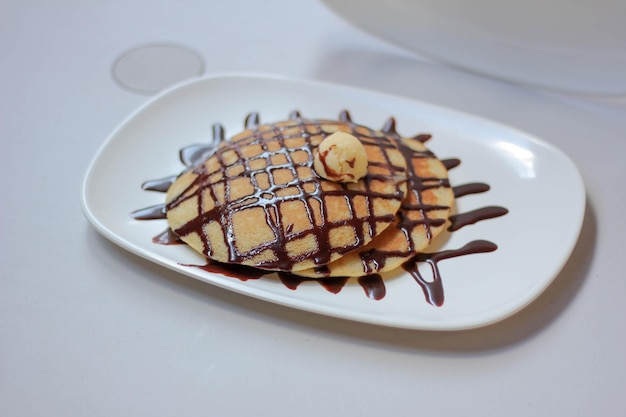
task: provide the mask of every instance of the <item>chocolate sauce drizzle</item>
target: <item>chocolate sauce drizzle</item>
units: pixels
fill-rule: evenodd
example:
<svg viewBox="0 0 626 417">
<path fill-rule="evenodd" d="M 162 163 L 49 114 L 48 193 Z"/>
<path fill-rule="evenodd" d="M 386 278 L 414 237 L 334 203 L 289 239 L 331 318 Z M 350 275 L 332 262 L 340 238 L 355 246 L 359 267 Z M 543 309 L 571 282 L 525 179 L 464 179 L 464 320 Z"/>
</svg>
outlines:
<svg viewBox="0 0 626 417">
<path fill-rule="evenodd" d="M 482 183 L 470 183 L 453 187 L 454 196 L 457 198 L 467 195 L 471 194 L 475 194 L 487 192 L 490 188 L 490 186 L 486 184 Z"/>
<path fill-rule="evenodd" d="M 174 234 L 169 226 L 166 230 L 157 235 L 152 238 L 152 242 L 156 244 L 167 245 L 172 245 L 185 244 L 179 237 Z"/>
<path fill-rule="evenodd" d="M 456 257 L 495 251 L 498 245 L 485 240 L 475 240 L 458 249 L 447 250 L 431 253 L 418 253 L 402 264 L 402 268 L 407 271 L 420 286 L 428 303 L 434 306 L 441 306 L 444 302 L 443 282 L 438 265 L 440 261 Z M 384 280 L 377 272 L 355 278 L 306 278 L 287 272 L 280 271 L 276 274 L 281 283 L 287 288 L 295 291 L 303 282 L 315 282 L 331 293 L 337 294 L 350 282 L 354 281 L 360 285 L 369 299 L 381 300 L 387 295 Z M 223 125 L 215 124 L 212 129 L 212 140 L 207 143 L 190 145 L 180 150 L 179 155 L 181 162 L 188 168 L 197 168 L 209 157 L 216 152 L 220 143 L 226 140 Z M 204 265 L 184 265 L 246 281 L 250 279 L 259 279 L 270 275 L 273 271 L 236 264 L 226 264 L 208 259 Z M 453 232 L 481 221 L 502 216 L 508 213 L 508 209 L 497 206 L 489 206 L 467 212 L 454 214 L 449 217 L 450 225 L 447 230 Z M 413 177 L 410 168 L 408 174 L 410 192 L 415 192 L 416 196 L 427 187 L 450 187 L 448 180 L 434 178 L 429 182 L 421 178 Z M 159 204 L 131 212 L 131 216 L 137 220 L 166 219 L 166 204 Z M 487 192 L 490 188 L 488 184 L 480 183 L 470 183 L 452 187 L 455 198 Z M 143 190 L 165 193 L 178 176 L 174 175 L 160 179 L 147 181 L 142 184 Z M 185 234 L 185 229 L 174 232 L 169 228 L 152 239 L 155 244 L 170 245 L 183 244 L 178 235 Z M 365 263 L 374 262 L 382 266 L 388 257 L 401 255 L 394 253 L 384 253 L 374 250 L 363 255 Z M 395 118 L 388 118 L 380 132 L 386 135 L 400 137 L 397 132 Z M 256 111 L 246 116 L 244 123 L 246 129 L 256 129 L 260 124 L 260 117 Z M 461 165 L 461 160 L 457 158 L 441 159 L 441 161 L 448 171 Z M 293 261 L 283 256 L 277 263 L 271 266 L 289 270 Z M 427 215 L 422 221 L 426 227 L 440 226 L 446 221 L 439 219 L 428 219 Z M 428 206 L 419 204 L 408 207 L 403 204 L 403 209 L 437 210 L 438 206 Z M 343 110 L 337 119 L 342 122 L 352 123 L 350 112 Z M 430 134 L 420 134 L 411 138 L 423 143 L 431 139 Z M 415 152 L 406 146 L 398 146 L 409 162 L 411 157 L 406 153 Z M 322 274 L 327 269 L 323 263 L 329 260 L 324 258 L 316 260 L 323 264 L 315 268 Z M 289 116 L 289 120 L 302 120 L 301 114 L 294 110 Z M 409 219 L 402 219 L 399 225 L 409 231 L 411 226 Z M 429 265 L 431 279 L 427 279 L 420 265 Z M 431 152 L 426 152 L 421 157 L 434 157 Z M 291 233 L 287 225 L 284 233 Z M 203 217 L 195 221 L 207 221 Z M 282 227 L 279 223 L 274 227 Z M 325 248 L 327 252 L 332 248 Z"/>
<path fill-rule="evenodd" d="M 451 224 L 447 230 L 452 232 L 460 229 L 468 225 L 473 224 L 479 221 L 499 217 L 508 213 L 508 209 L 498 206 L 489 206 L 463 213 L 457 214 L 450 216 Z"/>
<path fill-rule="evenodd" d="M 444 218 L 431 218 L 430 213 L 449 209 L 448 206 L 429 205 L 423 202 L 422 195 L 427 191 L 442 188 L 451 188 L 448 178 L 430 177 L 421 177 L 415 170 L 414 162 L 419 163 L 424 159 L 435 159 L 436 157 L 430 150 L 418 151 L 412 149 L 400 140 L 401 138 L 397 131 L 395 118 L 391 117 L 384 124 L 382 131 L 398 139 L 398 148 L 407 162 L 407 175 L 409 194 L 403 201 L 398 212 L 399 222 L 397 226 L 403 233 L 409 244 L 406 251 L 383 252 L 375 250 L 365 254 L 363 260 L 365 266 L 372 262 L 381 268 L 389 257 L 407 257 L 416 252 L 416 246 L 412 236 L 412 230 L 416 227 L 422 227 L 429 242 L 434 238 L 433 228 L 442 226 L 445 222 Z M 411 139 L 424 143 L 432 137 L 428 134 L 420 134 Z M 411 212 L 418 212 L 420 216 L 413 216 Z"/>
<path fill-rule="evenodd" d="M 420 253 L 402 265 L 403 269 L 410 273 L 417 283 L 421 286 L 427 301 L 431 304 L 437 306 L 443 305 L 444 299 L 443 285 L 440 271 L 437 265 L 439 261 L 465 255 L 490 252 L 494 251 L 498 248 L 494 243 L 484 240 L 475 240 L 458 249 L 450 250 L 446 250 L 434 253 Z M 419 269 L 419 265 L 423 263 L 429 264 L 432 274 L 432 280 L 427 280 Z"/>
<path fill-rule="evenodd" d="M 272 124 L 259 127 L 259 114 L 251 113 L 245 120 L 246 130 L 232 139 L 230 143 L 215 150 L 211 156 L 211 164 L 194 165 L 194 180 L 167 204 L 166 211 L 171 210 L 189 201 L 195 201 L 198 206 L 198 216 L 173 231 L 181 237 L 193 234 L 200 236 L 204 245 L 203 252 L 208 258 L 213 258 L 213 248 L 203 231 L 206 224 L 217 222 L 224 230 L 224 245 L 228 252 L 228 263 L 241 263 L 270 251 L 275 258 L 259 261 L 258 267 L 269 270 L 291 270 L 300 262 L 312 260 L 317 265 L 326 264 L 340 255 L 361 247 L 377 234 L 381 223 L 390 224 L 395 214 L 378 214 L 374 207 L 374 201 L 394 200 L 400 203 L 405 197 L 404 172 L 406 167 L 395 165 L 387 152 L 396 149 L 395 141 L 388 135 L 351 123 L 332 121 L 305 120 L 297 117 L 291 124 Z M 313 159 L 311 150 L 313 138 L 320 140 L 339 127 L 349 127 L 365 146 L 374 146 L 382 151 L 380 160 L 370 161 L 370 167 L 376 167 L 367 173 L 369 180 L 353 185 L 334 183 L 332 187 L 322 184 L 318 176 L 306 176 L 301 179 L 298 170 L 302 168 L 312 169 Z M 244 251 L 237 244 L 234 238 L 234 219 L 240 211 L 254 210 L 260 208 L 265 214 L 265 223 L 272 231 L 274 239 Z M 283 224 L 280 214 L 281 205 L 291 201 L 302 201 L 310 227 L 290 232 L 289 225 Z M 352 214 L 346 219 L 331 221 L 323 214 L 316 220 L 316 207 L 325 212 L 327 197 L 342 197 Z M 288 252 L 289 243 L 311 237 L 318 243 L 318 250 L 313 253 L 303 253 L 295 257 Z M 256 192 L 231 200 L 230 185 L 239 179 L 245 179 L 256 185 Z M 349 227 L 355 235 L 354 241 L 341 246 L 333 246 L 331 236 L 333 231 L 342 227 Z M 219 184 L 224 190 L 226 203 L 213 205 L 210 210 L 203 210 L 206 195 L 213 201 L 219 201 L 215 191 L 216 187 L 212 180 L 216 175 L 220 177 Z M 277 184 L 273 172 L 283 169 L 291 171 L 292 180 L 284 184 Z M 259 146 L 262 154 L 247 159 L 241 150 L 246 146 Z M 395 187 L 393 192 L 385 193 L 374 190 L 371 185 L 379 181 Z M 357 209 L 353 203 L 358 199 L 366 201 L 366 213 L 357 215 Z M 269 181 L 269 186 L 259 187 L 256 180 L 262 174 Z M 308 155 L 305 160 L 294 161 L 294 155 L 298 152 Z M 291 139 L 304 139 L 304 145 L 293 145 Z M 286 162 L 281 164 L 271 163 L 278 155 Z M 225 156 L 234 153 L 238 156 L 234 161 Z M 289 196 L 280 195 L 288 187 Z M 252 164 L 261 160 L 264 164 Z"/>
<path fill-rule="evenodd" d="M 175 175 L 171 176 L 165 178 L 153 180 L 145 181 L 142 185 L 142 189 L 148 191 L 166 192 L 179 176 Z"/>
<path fill-rule="evenodd" d="M 162 219 L 166 218 L 166 213 L 165 204 L 160 204 L 151 206 L 141 209 L 135 211 L 131 213 L 132 217 L 137 220 L 153 220 Z"/>
</svg>

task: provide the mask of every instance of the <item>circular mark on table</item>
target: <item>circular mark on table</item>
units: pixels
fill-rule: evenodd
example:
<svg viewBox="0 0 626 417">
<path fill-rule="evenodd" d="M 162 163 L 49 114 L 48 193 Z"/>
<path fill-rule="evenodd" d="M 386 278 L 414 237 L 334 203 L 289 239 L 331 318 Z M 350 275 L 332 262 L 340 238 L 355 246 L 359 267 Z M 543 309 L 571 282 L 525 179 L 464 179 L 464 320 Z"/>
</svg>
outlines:
<svg viewBox="0 0 626 417">
<path fill-rule="evenodd" d="M 206 68 L 201 56 L 195 52 L 185 47 L 172 44 L 150 44 L 134 48 L 121 55 L 113 64 L 112 73 L 114 79 L 121 86 L 131 91 L 146 94 L 155 93 L 179 81 L 202 74 Z"/>
</svg>

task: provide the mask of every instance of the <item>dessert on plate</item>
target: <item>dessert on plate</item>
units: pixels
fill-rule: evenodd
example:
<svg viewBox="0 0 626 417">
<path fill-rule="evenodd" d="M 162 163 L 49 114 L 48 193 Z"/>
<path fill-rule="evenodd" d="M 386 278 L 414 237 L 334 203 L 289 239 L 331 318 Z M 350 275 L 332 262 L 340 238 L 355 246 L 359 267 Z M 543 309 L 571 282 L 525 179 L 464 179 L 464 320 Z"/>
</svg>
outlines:
<svg viewBox="0 0 626 417">
<path fill-rule="evenodd" d="M 394 120 L 390 119 L 380 131 L 354 123 L 346 111 L 337 119 L 306 119 L 295 113 L 287 120 L 266 124 L 250 123 L 244 131 L 221 143 L 176 179 L 167 191 L 165 209 L 168 223 L 173 233 L 192 248 L 213 261 L 249 266 L 269 271 L 280 271 L 311 278 L 340 277 L 356 277 L 393 270 L 424 249 L 443 229 L 454 201 L 445 166 L 424 144 L 424 135 L 406 139 L 397 133 Z"/>
</svg>

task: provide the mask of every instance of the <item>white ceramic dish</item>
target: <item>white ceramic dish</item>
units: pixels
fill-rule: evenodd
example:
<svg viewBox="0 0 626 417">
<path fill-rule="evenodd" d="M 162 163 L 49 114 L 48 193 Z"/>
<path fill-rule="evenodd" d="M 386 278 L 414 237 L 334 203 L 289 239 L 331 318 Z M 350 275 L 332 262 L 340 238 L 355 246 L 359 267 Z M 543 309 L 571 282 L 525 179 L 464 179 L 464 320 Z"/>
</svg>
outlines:
<svg viewBox="0 0 626 417">
<path fill-rule="evenodd" d="M 90 165 L 84 181 L 82 204 L 86 216 L 100 233 L 124 248 L 151 261 L 192 277 L 239 293 L 287 306 L 331 316 L 395 327 L 438 330 L 462 329 L 482 326 L 503 319 L 527 305 L 547 287 L 568 259 L 578 237 L 584 216 L 585 194 L 583 183 L 575 166 L 562 152 L 537 138 L 503 125 L 430 104 L 393 96 L 336 85 L 274 77 L 233 74 L 206 77 L 177 85 L 150 100 L 122 123 L 105 142 Z M 157 245 L 151 239 L 168 227 L 165 220 L 139 221 L 129 216 L 132 211 L 163 202 L 164 194 L 141 190 L 140 185 L 145 181 L 179 173 L 183 167 L 178 158 L 179 148 L 209 140 L 213 123 L 223 123 L 228 137 L 242 130 L 244 116 L 251 111 L 259 111 L 263 122 L 282 120 L 294 109 L 311 118 L 335 117 L 343 109 L 349 109 L 355 122 L 375 127 L 381 126 L 390 115 L 396 117 L 399 132 L 405 136 L 429 132 L 434 136 L 427 144 L 441 158 L 459 158 L 463 163 L 449 172 L 452 185 L 483 181 L 492 187 L 488 192 L 465 196 L 457 200 L 457 212 L 465 212 L 485 206 L 502 206 L 509 210 L 508 215 L 476 223 L 440 237 L 437 242 L 437 250 L 458 248 L 473 240 L 482 239 L 498 244 L 497 251 L 452 258 L 440 263 L 446 302 L 439 308 L 427 303 L 420 287 L 408 273 L 396 273 L 385 282 L 386 296 L 379 300 L 369 299 L 357 283 L 349 283 L 336 295 L 314 282 L 305 282 L 293 291 L 273 277 L 244 281 L 180 265 L 187 263 L 202 264 L 201 258 L 184 245 Z"/>
<path fill-rule="evenodd" d="M 331 9 L 351 23 L 373 34 L 416 53 L 429 56 L 446 63 L 495 78 L 556 90 L 597 95 L 626 95 L 626 3 L 619 0 L 582 0 L 574 2 L 567 0 L 530 0 L 513 2 L 493 0 L 323 0 Z"/>
</svg>

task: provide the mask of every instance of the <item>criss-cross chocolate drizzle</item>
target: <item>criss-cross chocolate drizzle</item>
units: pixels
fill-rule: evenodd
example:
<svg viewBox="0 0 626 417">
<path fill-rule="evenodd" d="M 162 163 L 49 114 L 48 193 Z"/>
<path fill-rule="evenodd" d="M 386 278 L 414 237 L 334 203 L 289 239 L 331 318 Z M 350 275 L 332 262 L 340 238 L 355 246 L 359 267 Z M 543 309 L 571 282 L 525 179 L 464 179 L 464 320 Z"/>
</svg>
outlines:
<svg viewBox="0 0 626 417">
<path fill-rule="evenodd" d="M 197 216 L 173 231 L 181 238 L 191 234 L 199 235 L 204 246 L 203 254 L 214 259 L 212 243 L 204 231 L 204 226 L 215 221 L 221 225 L 229 263 L 244 263 L 267 251 L 271 251 L 275 258 L 258 262 L 256 266 L 263 269 L 289 271 L 300 262 L 311 259 L 315 265 L 326 265 L 336 253 L 341 255 L 361 247 L 377 235 L 380 224 L 392 222 L 395 214 L 379 214 L 374 205 L 382 200 L 402 201 L 406 193 L 405 166 L 393 164 L 388 152 L 397 150 L 396 140 L 389 135 L 347 121 L 317 120 L 302 119 L 296 114 L 291 122 L 259 126 L 258 114 L 251 114 L 246 119 L 245 124 L 248 129 L 212 152 L 210 157 L 217 167 L 208 169 L 209 163 L 196 165 L 193 171 L 196 176 L 192 183 L 166 206 L 167 212 L 190 200 L 197 201 Z M 371 161 L 366 180 L 354 185 L 322 181 L 317 175 L 301 177 L 300 168 L 312 169 L 313 161 L 312 149 L 324 138 L 339 128 L 350 130 L 363 144 L 381 150 L 382 160 Z M 265 221 L 275 238 L 244 252 L 237 244 L 234 217 L 240 212 L 259 208 L 265 212 Z M 289 225 L 282 223 L 281 206 L 290 201 L 304 201 L 305 212 L 301 215 L 308 217 L 309 227 L 293 233 Z M 332 221 L 328 218 L 326 205 L 328 197 L 342 197 L 350 212 L 349 218 Z M 289 243 L 312 236 L 318 248 L 311 252 L 293 254 L 288 251 Z M 331 239 L 333 228 L 349 227 L 356 237 L 352 243 L 335 246 Z M 234 198 L 230 184 L 243 177 L 255 187 L 254 193 Z M 213 201 L 221 200 L 216 191 L 218 187 L 224 190 L 224 203 L 205 211 L 204 199 L 208 192 Z M 280 170 L 289 170 L 291 179 L 288 183 L 276 183 L 274 173 Z M 253 157 L 247 157 L 242 150 L 252 146 L 260 146 L 263 152 Z M 371 185 L 376 182 L 392 185 L 395 191 L 378 191 Z M 366 214 L 358 213 L 355 203 L 356 198 L 366 202 Z M 256 179 L 262 173 L 269 181 L 269 187 L 260 187 Z M 304 161 L 295 160 L 293 154 L 298 153 L 308 155 Z M 321 219 L 316 219 L 314 206 L 321 208 Z M 285 161 L 281 164 L 271 163 L 276 155 Z M 237 156 L 235 163 L 225 156 L 234 152 Z M 232 174 L 231 169 L 235 164 L 242 169 Z M 305 143 L 295 144 L 291 139 L 303 139 Z M 290 189 L 289 195 L 279 194 L 286 188 Z M 277 142 L 277 146 L 270 148 L 271 142 Z M 221 177 L 219 181 L 213 180 L 217 176 Z M 196 159 L 190 159 L 191 165 Z"/>
<path fill-rule="evenodd" d="M 429 190 L 441 188 L 450 188 L 449 178 L 425 177 L 416 173 L 416 167 L 425 159 L 436 159 L 435 155 L 428 149 L 420 150 L 413 149 L 403 142 L 397 131 L 395 118 L 391 117 L 383 124 L 382 132 L 397 139 L 397 146 L 407 163 L 408 196 L 404 199 L 396 215 L 397 222 L 395 227 L 402 233 L 407 243 L 407 247 L 403 249 L 385 250 L 374 248 L 363 251 L 360 254 L 364 271 L 368 274 L 376 273 L 384 268 L 388 259 L 393 258 L 408 258 L 413 256 L 419 249 L 414 239 L 414 231 L 417 227 L 423 229 L 427 242 L 431 242 L 435 235 L 433 229 L 443 226 L 447 219 L 431 215 L 438 211 L 448 212 L 450 206 L 426 204 L 423 200 L 423 194 Z M 428 134 L 420 134 L 410 139 L 424 143 L 432 137 Z"/>
<path fill-rule="evenodd" d="M 402 265 L 422 288 L 427 302 L 435 306 L 441 306 L 444 301 L 443 281 L 438 266 L 439 261 L 455 257 L 495 251 L 498 245 L 485 240 L 474 240 L 460 248 L 431 253 L 417 253 Z M 367 297 L 374 300 L 381 300 L 386 296 L 386 290 L 383 278 L 376 273 L 354 278 L 325 278 L 315 279 L 302 277 L 286 272 L 278 272 L 278 278 L 288 289 L 295 290 L 304 282 L 316 282 L 332 293 L 338 293 L 349 282 L 356 281 L 364 290 Z M 217 123 L 213 128 L 213 139 L 208 143 L 188 146 L 180 150 L 180 158 L 184 165 L 190 168 L 199 166 L 206 158 L 217 151 L 219 143 L 225 140 L 223 127 Z M 206 265 L 191 265 L 210 272 L 221 274 L 242 280 L 258 279 L 272 273 L 268 270 L 234 264 L 228 264 L 207 260 Z M 451 224 L 447 231 L 452 232 L 480 221 L 505 215 L 509 210 L 496 206 L 490 206 L 463 213 L 455 214 L 450 217 Z M 409 165 L 408 177 L 409 193 L 415 193 L 417 204 L 408 205 L 404 201 L 402 209 L 437 210 L 437 206 L 427 206 L 420 203 L 419 194 L 427 187 L 450 186 L 446 179 L 431 179 L 417 178 Z M 164 203 L 134 211 L 131 215 L 134 219 L 141 220 L 164 219 L 167 210 Z M 483 183 L 470 183 L 451 187 L 456 198 L 487 192 L 490 187 Z M 162 192 L 166 192 L 178 176 L 171 176 L 156 180 L 146 181 L 142 186 L 143 190 Z M 183 243 L 169 228 L 153 238 L 153 243 L 169 245 Z M 398 138 L 395 119 L 390 118 L 382 128 L 383 135 Z M 395 140 L 394 145 L 399 146 L 405 157 L 435 157 L 427 152 L 421 155 Z M 259 115 L 255 112 L 246 117 L 244 125 L 248 130 L 259 126 Z M 440 160 L 448 170 L 454 169 L 462 163 L 458 157 Z M 369 261 L 384 262 L 387 256 L 398 255 L 389 253 L 371 253 Z M 431 269 L 432 279 L 426 279 L 418 267 L 424 263 Z M 427 228 L 434 225 L 441 225 L 441 219 L 428 220 L 428 216 L 424 216 L 423 226 Z M 349 111 L 342 111 L 338 118 L 340 122 L 353 123 Z M 416 225 L 403 218 L 399 227 L 409 230 Z M 432 137 L 427 134 L 421 134 L 411 138 L 425 143 Z M 294 110 L 289 116 L 289 120 L 303 120 L 299 112 Z M 282 261 L 286 267 L 291 261 Z M 323 270 L 325 266 L 320 264 L 319 269 Z"/>
</svg>

